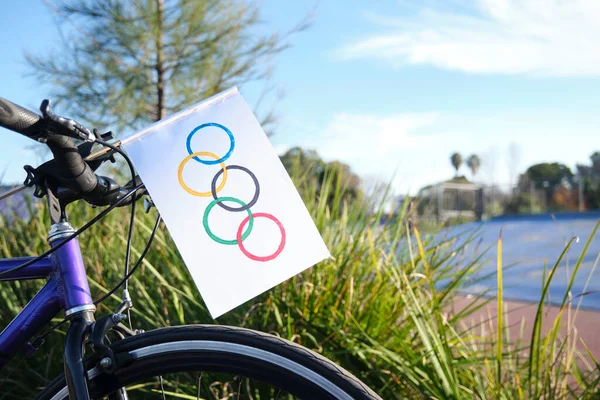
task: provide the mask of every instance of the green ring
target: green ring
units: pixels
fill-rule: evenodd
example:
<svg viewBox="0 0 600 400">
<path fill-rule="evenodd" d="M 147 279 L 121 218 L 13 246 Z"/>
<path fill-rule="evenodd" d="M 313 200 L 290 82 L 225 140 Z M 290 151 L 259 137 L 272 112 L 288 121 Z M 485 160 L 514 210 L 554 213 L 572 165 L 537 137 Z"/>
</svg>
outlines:
<svg viewBox="0 0 600 400">
<path fill-rule="evenodd" d="M 220 202 L 225 201 L 231 201 L 237 203 L 243 207 L 247 205 L 243 201 L 233 197 L 222 197 L 214 200 L 208 205 L 204 213 L 203 221 L 203 225 L 208 236 L 216 242 L 221 244 L 230 245 L 237 245 L 237 239 L 229 240 L 225 240 L 220 238 L 213 234 L 209 227 L 208 222 L 208 217 L 210 212 L 215 205 Z M 247 208 L 247 212 L 249 216 L 249 221 L 248 226 L 246 230 L 242 236 L 242 241 L 246 239 L 252 231 L 253 223 L 253 216 L 251 211 Z"/>
</svg>

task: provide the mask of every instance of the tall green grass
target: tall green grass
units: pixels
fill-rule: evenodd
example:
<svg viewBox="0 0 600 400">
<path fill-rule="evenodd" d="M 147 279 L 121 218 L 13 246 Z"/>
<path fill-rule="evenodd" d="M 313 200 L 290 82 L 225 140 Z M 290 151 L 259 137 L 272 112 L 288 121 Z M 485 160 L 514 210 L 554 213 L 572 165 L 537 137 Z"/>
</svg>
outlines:
<svg viewBox="0 0 600 400">
<path fill-rule="evenodd" d="M 532 338 L 510 338 L 508 327 L 510 314 L 504 313 L 501 288 L 502 264 L 498 261 L 498 318 L 495 325 L 485 319 L 473 327 L 472 317 L 492 301 L 483 294 L 470 299 L 459 311 L 453 307 L 457 299 L 463 299 L 462 291 L 480 279 L 481 256 L 471 256 L 468 250 L 476 244 L 476 232 L 466 237 L 448 237 L 441 233 L 421 237 L 416 229 L 409 229 L 405 207 L 384 226 L 379 223 L 384 214 L 383 203 L 375 213 L 369 211 L 369 199 L 360 197 L 349 204 L 339 171 L 330 170 L 321 186 L 311 180 L 309 171 L 294 168 L 292 176 L 315 222 L 330 250 L 332 257 L 214 321 L 210 317 L 192 280 L 164 227 L 159 232 L 141 268 L 130 281 L 130 289 L 135 305 L 132 315 L 134 327 L 148 329 L 162 326 L 201 323 L 237 325 L 278 335 L 314 350 L 335 361 L 364 381 L 383 398 L 488 399 L 591 397 L 599 387 L 598 363 L 590 353 L 580 354 L 574 340 L 560 336 L 560 324 L 568 323 L 571 330 L 575 329 L 570 301 L 564 301 L 565 315 L 560 315 L 549 332 L 542 332 L 543 297 L 537 312 Z M 122 277 L 129 210 L 120 208 L 86 232 L 80 239 L 93 293 L 97 298 Z M 50 336 L 42 348 L 17 366 L 15 361 L 2 371 L 0 397 L 9 398 L 32 394 L 62 370 L 62 349 L 64 330 Z M 38 254 L 47 248 L 45 237 L 48 230 L 48 213 L 39 204 L 31 206 L 32 220 L 0 220 L 0 257 Z M 0 283 L 0 325 L 5 326 L 44 282 L 25 282 Z M 134 259 L 140 254 L 151 231 L 155 214 L 137 214 L 132 254 Z M 70 205 L 70 221 L 77 227 L 98 213 L 82 204 Z M 120 301 L 115 295 L 99 308 L 97 315 L 110 312 Z M 559 260 L 544 280 L 545 293 L 559 264 Z M 575 267 L 575 274 L 583 259 L 583 254 Z"/>
</svg>

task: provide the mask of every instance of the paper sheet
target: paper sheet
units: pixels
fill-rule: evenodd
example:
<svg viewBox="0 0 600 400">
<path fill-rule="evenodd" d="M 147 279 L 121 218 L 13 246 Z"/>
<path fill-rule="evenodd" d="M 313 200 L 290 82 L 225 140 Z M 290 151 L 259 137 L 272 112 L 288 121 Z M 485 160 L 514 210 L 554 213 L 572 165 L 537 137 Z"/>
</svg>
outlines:
<svg viewBox="0 0 600 400">
<path fill-rule="evenodd" d="M 167 118 L 131 136 L 124 146 L 160 213 L 213 318 L 217 317 L 322 260 L 329 257 L 329 253 L 312 219 L 274 149 L 249 107 L 237 90 L 233 88 Z"/>
</svg>

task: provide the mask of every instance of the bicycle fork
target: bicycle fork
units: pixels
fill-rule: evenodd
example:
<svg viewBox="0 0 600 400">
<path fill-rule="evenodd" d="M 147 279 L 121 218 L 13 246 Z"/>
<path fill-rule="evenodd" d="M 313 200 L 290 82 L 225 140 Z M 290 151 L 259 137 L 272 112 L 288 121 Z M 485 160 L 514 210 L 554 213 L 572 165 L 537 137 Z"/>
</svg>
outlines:
<svg viewBox="0 0 600 400">
<path fill-rule="evenodd" d="M 70 399 L 83 400 L 89 399 L 89 392 L 87 382 L 88 381 L 87 372 L 84 361 L 84 346 L 91 327 L 94 321 L 93 311 L 83 311 L 73 315 L 70 319 L 70 325 L 67 332 L 64 354 L 64 359 L 65 375 Z"/>
</svg>

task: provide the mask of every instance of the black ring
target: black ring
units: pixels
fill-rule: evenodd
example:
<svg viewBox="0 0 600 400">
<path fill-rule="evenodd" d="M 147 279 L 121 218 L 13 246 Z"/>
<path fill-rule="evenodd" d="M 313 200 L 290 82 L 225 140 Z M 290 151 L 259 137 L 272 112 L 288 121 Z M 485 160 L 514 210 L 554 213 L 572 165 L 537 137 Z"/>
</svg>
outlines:
<svg viewBox="0 0 600 400">
<path fill-rule="evenodd" d="M 254 196 L 250 202 L 243 206 L 236 208 L 225 205 L 223 202 L 219 202 L 216 204 L 228 211 L 237 212 L 244 211 L 248 209 L 254 205 L 257 201 L 260 193 L 260 188 L 259 183 L 256 177 L 250 170 L 245 167 L 237 165 L 231 165 L 226 167 L 227 170 L 236 169 L 241 170 L 249 174 L 254 183 L 256 188 Z M 223 169 L 220 169 L 215 176 L 212 181 L 211 186 L 211 191 L 214 199 L 217 199 L 216 187 L 216 183 L 219 177 L 223 173 Z"/>
</svg>

